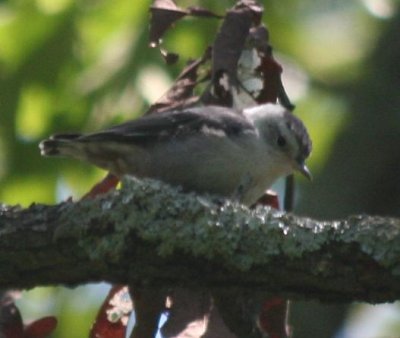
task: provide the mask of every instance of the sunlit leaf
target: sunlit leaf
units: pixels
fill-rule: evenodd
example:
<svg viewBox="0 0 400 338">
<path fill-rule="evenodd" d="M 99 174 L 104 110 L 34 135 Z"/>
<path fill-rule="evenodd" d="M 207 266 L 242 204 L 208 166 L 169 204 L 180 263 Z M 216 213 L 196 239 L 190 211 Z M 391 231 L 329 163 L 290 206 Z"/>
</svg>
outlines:
<svg viewBox="0 0 400 338">
<path fill-rule="evenodd" d="M 44 134 L 43 133 L 46 129 L 51 119 L 54 112 L 52 109 L 54 102 L 51 93 L 43 87 L 36 85 L 26 86 L 22 91 L 16 118 L 16 126 L 17 136 L 25 140 L 33 140 Z"/>
</svg>

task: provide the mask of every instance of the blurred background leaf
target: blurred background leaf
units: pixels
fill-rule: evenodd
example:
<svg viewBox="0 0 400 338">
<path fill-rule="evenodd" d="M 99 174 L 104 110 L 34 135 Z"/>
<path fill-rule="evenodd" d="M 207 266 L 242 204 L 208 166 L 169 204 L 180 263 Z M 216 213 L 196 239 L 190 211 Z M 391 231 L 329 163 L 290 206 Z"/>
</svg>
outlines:
<svg viewBox="0 0 400 338">
<path fill-rule="evenodd" d="M 157 50 L 148 49 L 148 16 L 149 0 L 87 0 L 2 0 L 0 7 L 0 202 L 28 206 L 31 202 L 54 203 L 71 196 L 77 198 L 86 192 L 105 173 L 88 165 L 65 159 L 44 159 L 39 156 L 37 143 L 53 132 L 92 131 L 138 116 L 155 100 L 163 94 L 188 58 L 196 58 L 213 39 L 218 26 L 218 20 L 188 18 L 179 23 L 165 35 L 164 46 L 182 57 L 176 66 L 166 67 Z M 373 213 L 400 216 L 400 179 L 398 174 L 400 165 L 400 82 L 400 20 L 399 3 L 394 0 L 324 0 L 317 2 L 309 0 L 263 0 L 266 21 L 277 58 L 284 64 L 284 83 L 290 97 L 297 106 L 295 111 L 309 127 L 314 143 L 314 150 L 310 163 L 315 179 L 311 185 L 300 180 L 297 212 L 313 217 L 335 218 L 354 213 Z M 315 337 L 372 338 L 380 336 L 398 337 L 400 315 L 396 305 L 392 305 L 389 319 L 377 315 L 368 307 L 356 305 L 352 311 L 346 307 L 304 302 L 294 305 L 294 338 Z M 40 289 L 26 294 L 21 301 L 22 309 L 34 319 L 46 314 L 59 314 L 60 323 L 54 337 L 85 337 L 105 293 L 95 287 L 94 296 L 87 298 L 87 286 L 73 290 L 57 289 Z M 183 0 L 177 2 L 179 6 L 201 5 L 221 14 L 234 4 L 234 0 L 208 1 Z M 374 320 L 359 314 L 373 313 Z M 364 327 L 363 333 L 350 328 Z M 40 303 L 49 306 L 32 309 Z M 343 327 L 347 313 L 351 314 Z"/>
</svg>

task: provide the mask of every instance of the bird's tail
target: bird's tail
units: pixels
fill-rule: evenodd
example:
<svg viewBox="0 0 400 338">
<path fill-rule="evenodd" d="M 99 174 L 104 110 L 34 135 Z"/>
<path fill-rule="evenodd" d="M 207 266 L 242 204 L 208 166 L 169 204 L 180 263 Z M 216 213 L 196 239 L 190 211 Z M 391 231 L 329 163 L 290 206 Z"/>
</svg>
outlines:
<svg viewBox="0 0 400 338">
<path fill-rule="evenodd" d="M 78 142 L 74 142 L 82 135 L 80 134 L 58 134 L 52 136 L 48 139 L 41 141 L 39 145 L 41 155 L 46 156 L 71 156 L 75 152 L 76 146 Z"/>
</svg>

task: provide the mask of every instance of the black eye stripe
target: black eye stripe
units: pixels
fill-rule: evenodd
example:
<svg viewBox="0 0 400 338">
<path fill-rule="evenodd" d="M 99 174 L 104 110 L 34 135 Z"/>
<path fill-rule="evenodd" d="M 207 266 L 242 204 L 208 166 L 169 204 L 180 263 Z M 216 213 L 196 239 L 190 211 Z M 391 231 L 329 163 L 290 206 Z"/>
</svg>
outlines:
<svg viewBox="0 0 400 338">
<path fill-rule="evenodd" d="M 296 139 L 299 146 L 299 150 L 301 154 L 304 159 L 308 157 L 311 151 L 312 147 L 312 143 L 307 131 L 305 127 L 301 121 L 295 116 L 288 112 L 285 117 L 286 117 L 286 126 L 294 135 Z"/>
<path fill-rule="evenodd" d="M 277 139 L 277 145 L 280 147 L 284 147 L 287 143 L 286 138 L 281 135 L 279 135 Z"/>
</svg>

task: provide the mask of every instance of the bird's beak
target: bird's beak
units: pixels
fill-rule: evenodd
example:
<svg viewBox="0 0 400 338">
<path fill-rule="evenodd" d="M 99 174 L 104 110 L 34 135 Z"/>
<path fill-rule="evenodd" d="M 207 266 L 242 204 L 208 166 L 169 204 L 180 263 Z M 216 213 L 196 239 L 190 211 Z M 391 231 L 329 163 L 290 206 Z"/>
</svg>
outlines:
<svg viewBox="0 0 400 338">
<path fill-rule="evenodd" d="M 311 181 L 312 179 L 312 175 L 310 171 L 306 165 L 305 163 L 301 162 L 296 164 L 295 170 L 299 172 L 304 176 Z"/>
</svg>

